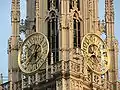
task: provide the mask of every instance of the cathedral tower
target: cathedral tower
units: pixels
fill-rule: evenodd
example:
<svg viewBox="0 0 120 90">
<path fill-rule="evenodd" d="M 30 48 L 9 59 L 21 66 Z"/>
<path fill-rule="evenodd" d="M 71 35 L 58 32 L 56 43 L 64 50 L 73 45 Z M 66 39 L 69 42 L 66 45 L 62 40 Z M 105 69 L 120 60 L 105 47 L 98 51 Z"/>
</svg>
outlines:
<svg viewBox="0 0 120 90">
<path fill-rule="evenodd" d="M 9 58 L 9 80 L 11 81 L 10 86 L 10 90 L 18 90 L 16 89 L 24 90 L 119 90 L 117 81 L 118 77 L 118 43 L 115 38 L 114 31 L 114 17 L 113 0 L 105 0 L 105 21 L 101 23 L 98 17 L 98 4 L 99 4 L 98 0 L 26 0 L 27 14 L 26 18 L 24 23 L 20 24 L 20 13 L 19 0 L 12 0 L 12 35 L 9 41 L 9 48 L 8 52 Z M 20 35 L 23 31 L 25 35 L 25 40 L 21 40 Z M 104 33 L 107 39 L 103 40 L 101 36 Z"/>
</svg>

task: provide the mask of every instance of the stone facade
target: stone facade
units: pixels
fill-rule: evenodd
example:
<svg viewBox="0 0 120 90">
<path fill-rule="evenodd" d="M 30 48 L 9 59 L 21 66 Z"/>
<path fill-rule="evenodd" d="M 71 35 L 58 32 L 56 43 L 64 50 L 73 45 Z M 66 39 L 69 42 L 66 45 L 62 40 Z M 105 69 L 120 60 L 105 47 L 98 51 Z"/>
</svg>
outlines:
<svg viewBox="0 0 120 90">
<path fill-rule="evenodd" d="M 8 51 L 9 61 L 8 59 L 9 64 L 8 69 L 9 81 L 8 90 L 120 90 L 120 86 L 118 80 L 118 42 L 115 38 L 114 31 L 114 15 L 113 0 L 105 0 L 105 20 L 101 23 L 98 17 L 98 0 L 26 0 L 27 14 L 25 21 L 20 23 L 20 0 L 12 0 L 11 20 L 12 26 L 12 34 L 8 42 Z M 42 68 L 41 68 L 35 73 L 29 75 L 24 73 L 20 70 L 17 62 L 18 58 L 18 51 L 21 46 L 21 44 L 25 41 L 21 39 L 20 34 L 23 32 L 26 38 L 31 34 L 35 32 L 41 32 L 48 38 L 49 44 L 49 53 L 45 63 Z M 97 34 L 100 38 L 103 33 L 107 36 L 104 42 L 107 46 L 110 53 L 110 66 L 107 72 L 103 74 L 98 74 L 94 72 L 89 68 L 87 64 L 87 60 L 82 53 L 81 44 L 84 36 L 88 34 L 88 33 L 92 33 Z"/>
</svg>

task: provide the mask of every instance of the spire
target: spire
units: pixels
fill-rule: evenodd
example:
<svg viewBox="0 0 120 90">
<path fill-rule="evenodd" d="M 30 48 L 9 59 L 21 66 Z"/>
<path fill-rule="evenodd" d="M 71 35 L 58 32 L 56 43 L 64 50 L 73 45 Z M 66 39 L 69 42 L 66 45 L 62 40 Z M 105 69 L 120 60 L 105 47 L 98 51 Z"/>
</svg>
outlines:
<svg viewBox="0 0 120 90">
<path fill-rule="evenodd" d="M 40 4 L 39 0 L 36 0 L 36 32 L 38 32 L 40 28 L 39 25 L 40 12 L 39 10 L 40 8 L 39 4 Z"/>
<path fill-rule="evenodd" d="M 109 21 L 114 21 L 114 9 L 113 0 L 105 0 L 105 12 L 106 20 Z"/>
<path fill-rule="evenodd" d="M 108 75 L 109 79 L 109 83 L 110 81 L 112 83 L 111 88 L 111 90 L 119 90 L 117 89 L 118 87 L 117 82 L 118 78 L 117 80 L 118 76 L 118 53 L 116 51 L 115 42 L 116 44 L 114 33 L 114 7 L 113 0 L 105 0 L 105 21 L 106 29 L 105 27 L 106 31 L 106 37 L 107 45 L 109 50 L 109 54 L 110 64 Z"/>
<path fill-rule="evenodd" d="M 12 30 L 12 36 L 18 36 L 19 34 L 19 30 L 20 16 L 20 0 L 12 0 L 12 4 L 11 15 L 13 16 L 11 16 Z"/>
<path fill-rule="evenodd" d="M 16 49 L 17 51 L 18 47 L 17 48 L 18 45 L 19 35 L 20 21 L 20 0 L 12 0 L 12 4 L 11 13 L 11 18 L 12 30 L 12 34 L 10 39 L 10 43 L 11 49 L 10 51 L 14 49 L 15 50 Z"/>
<path fill-rule="evenodd" d="M 105 0 L 105 17 L 106 27 L 106 31 L 107 37 L 115 38 L 114 37 L 114 9 L 113 0 Z"/>
</svg>

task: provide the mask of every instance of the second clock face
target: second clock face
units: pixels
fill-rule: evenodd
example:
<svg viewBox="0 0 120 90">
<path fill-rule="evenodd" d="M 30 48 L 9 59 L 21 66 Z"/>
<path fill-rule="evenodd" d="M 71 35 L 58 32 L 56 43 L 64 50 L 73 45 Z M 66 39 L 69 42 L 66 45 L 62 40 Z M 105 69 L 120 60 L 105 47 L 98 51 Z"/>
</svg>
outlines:
<svg viewBox="0 0 120 90">
<path fill-rule="evenodd" d="M 82 48 L 82 52 L 85 58 L 86 60 L 87 58 L 87 63 L 90 69 L 94 71 L 94 72 L 100 74 L 104 74 L 108 69 L 110 60 L 109 62 L 109 53 L 107 49 L 107 47 L 101 38 L 95 34 L 87 34 L 83 39 L 81 47 Z"/>
<path fill-rule="evenodd" d="M 24 42 L 23 43 L 19 51 L 18 58 L 18 63 L 21 70 L 25 73 L 29 74 L 33 73 L 39 69 L 40 69 L 40 68 L 45 62 L 45 60 L 48 54 L 49 48 L 49 44 L 47 38 L 44 34 L 40 33 L 33 33 L 32 35 L 28 36 Z"/>
</svg>

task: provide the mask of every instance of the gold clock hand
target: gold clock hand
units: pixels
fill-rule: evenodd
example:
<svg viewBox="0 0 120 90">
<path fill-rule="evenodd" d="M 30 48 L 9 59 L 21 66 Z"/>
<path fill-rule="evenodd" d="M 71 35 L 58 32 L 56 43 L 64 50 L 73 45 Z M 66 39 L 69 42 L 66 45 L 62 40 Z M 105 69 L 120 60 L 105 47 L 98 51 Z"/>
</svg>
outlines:
<svg viewBox="0 0 120 90">
<path fill-rule="evenodd" d="M 33 54 L 29 56 L 25 62 L 22 64 L 27 66 L 29 63 L 29 62 L 33 56 L 34 54 L 33 52 Z"/>
</svg>

